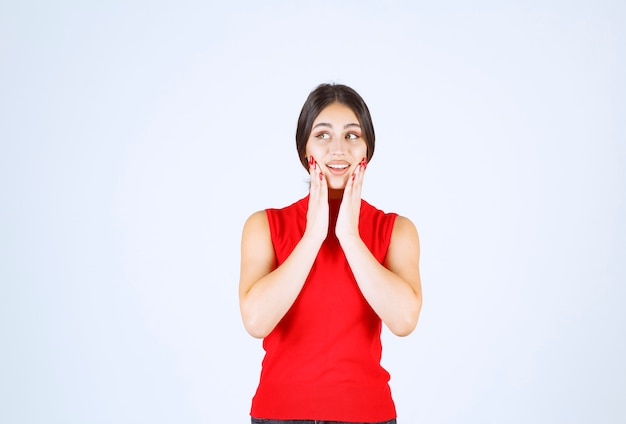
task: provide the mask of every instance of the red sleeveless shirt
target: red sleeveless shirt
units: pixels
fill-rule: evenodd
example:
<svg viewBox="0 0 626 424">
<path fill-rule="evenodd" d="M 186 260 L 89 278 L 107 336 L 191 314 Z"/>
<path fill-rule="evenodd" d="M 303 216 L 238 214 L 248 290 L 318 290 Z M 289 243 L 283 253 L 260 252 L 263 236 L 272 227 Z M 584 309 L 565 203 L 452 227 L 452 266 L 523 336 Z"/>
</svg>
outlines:
<svg viewBox="0 0 626 424">
<path fill-rule="evenodd" d="M 263 342 L 265 352 L 259 384 L 252 402 L 251 415 L 258 418 L 285 419 L 299 419 L 370 422 L 385 421 L 397 417 L 389 386 L 389 374 L 380 364 L 382 349 L 380 338 L 382 323 L 361 293 L 333 230 L 328 235 L 322 245 L 303 288 L 291 308 Z M 270 231 L 278 266 L 284 262 L 305 233 L 308 196 L 287 207 L 266 210 Z M 362 199 L 359 222 L 359 231 L 363 241 L 378 261 L 383 263 L 390 241 L 396 214 L 382 212 Z M 330 200 L 330 228 L 334 229 L 340 200 Z"/>
</svg>

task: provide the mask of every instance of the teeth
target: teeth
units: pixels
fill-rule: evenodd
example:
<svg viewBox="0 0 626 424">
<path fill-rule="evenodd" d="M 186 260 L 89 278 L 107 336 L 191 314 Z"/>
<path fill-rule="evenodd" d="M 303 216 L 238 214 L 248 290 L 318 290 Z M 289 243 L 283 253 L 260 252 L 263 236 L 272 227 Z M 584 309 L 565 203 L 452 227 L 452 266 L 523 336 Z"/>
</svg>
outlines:
<svg viewBox="0 0 626 424">
<path fill-rule="evenodd" d="M 346 164 L 329 164 L 328 167 L 334 169 L 343 169 L 348 168 L 348 165 Z"/>
</svg>

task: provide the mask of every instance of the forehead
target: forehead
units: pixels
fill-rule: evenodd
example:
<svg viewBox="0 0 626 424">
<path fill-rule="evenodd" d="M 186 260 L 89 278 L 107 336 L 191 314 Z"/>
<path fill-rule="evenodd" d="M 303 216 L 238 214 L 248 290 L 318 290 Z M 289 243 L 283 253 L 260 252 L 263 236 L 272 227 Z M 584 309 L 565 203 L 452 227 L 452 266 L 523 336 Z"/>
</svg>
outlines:
<svg viewBox="0 0 626 424">
<path fill-rule="evenodd" d="M 314 121 L 314 125 L 320 123 L 327 123 L 331 124 L 335 122 L 346 123 L 359 123 L 358 118 L 354 112 L 351 108 L 343 104 L 339 103 L 332 103 L 324 108 L 317 116 Z"/>
</svg>

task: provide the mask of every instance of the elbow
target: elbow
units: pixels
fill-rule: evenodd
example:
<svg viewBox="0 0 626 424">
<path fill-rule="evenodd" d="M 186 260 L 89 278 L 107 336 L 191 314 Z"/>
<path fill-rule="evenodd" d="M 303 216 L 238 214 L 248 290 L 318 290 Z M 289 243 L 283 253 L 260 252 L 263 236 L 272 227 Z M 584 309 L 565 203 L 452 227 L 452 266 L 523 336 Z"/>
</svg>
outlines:
<svg viewBox="0 0 626 424">
<path fill-rule="evenodd" d="M 244 326 L 245 330 L 253 337 L 259 339 L 263 339 L 271 332 L 273 328 L 268 328 L 267 324 L 258 316 L 242 309 L 242 319 Z"/>
<path fill-rule="evenodd" d="M 258 339 L 262 339 L 266 337 L 270 332 L 271 331 L 267 331 L 262 327 L 251 322 L 246 322 L 244 319 L 244 326 L 247 332 L 253 337 Z"/>
<path fill-rule="evenodd" d="M 245 329 L 253 338 L 262 339 L 269 335 L 274 328 L 276 324 L 271 322 L 271 318 L 259 308 L 258 302 L 253 301 L 247 297 L 240 297 L 240 310 L 243 323 Z"/>
<path fill-rule="evenodd" d="M 411 334 L 416 327 L 417 323 L 417 320 L 411 321 L 408 320 L 401 323 L 392 326 L 388 325 L 388 327 L 393 334 L 399 337 L 405 337 Z"/>
<path fill-rule="evenodd" d="M 405 337 L 409 335 L 413 332 L 416 327 L 418 323 L 421 310 L 422 303 L 420 298 L 412 308 L 403 316 L 396 322 L 391 325 L 387 325 L 391 332 L 395 335 L 401 337 Z"/>
</svg>

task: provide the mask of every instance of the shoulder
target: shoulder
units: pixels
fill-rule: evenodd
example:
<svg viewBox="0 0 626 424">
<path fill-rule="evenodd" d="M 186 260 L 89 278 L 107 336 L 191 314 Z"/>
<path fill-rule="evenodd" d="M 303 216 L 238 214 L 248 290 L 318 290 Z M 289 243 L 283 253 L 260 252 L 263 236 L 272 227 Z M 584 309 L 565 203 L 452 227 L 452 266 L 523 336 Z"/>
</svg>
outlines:
<svg viewBox="0 0 626 424">
<path fill-rule="evenodd" d="M 251 214 L 247 219 L 245 225 L 257 225 L 264 222 L 267 222 L 267 211 L 265 210 L 260 210 Z"/>
<path fill-rule="evenodd" d="M 417 229 L 413 222 L 408 218 L 397 214 L 395 221 L 392 233 L 392 243 L 396 242 L 397 243 L 407 244 L 415 246 L 419 249 L 419 238 Z"/>
<path fill-rule="evenodd" d="M 273 247 L 268 219 L 266 211 L 262 210 L 256 212 L 249 216 L 244 225 L 241 242 L 242 256 L 242 263 L 249 263 L 249 261 L 265 260 L 271 263 L 273 252 Z"/>
<path fill-rule="evenodd" d="M 397 215 L 394 224 L 393 235 L 404 236 L 413 236 L 418 237 L 417 230 L 414 224 L 409 218 L 399 215 Z"/>
<path fill-rule="evenodd" d="M 362 200 L 361 207 L 361 216 L 368 222 L 374 222 L 377 227 L 382 228 L 383 233 L 387 234 L 387 237 L 392 237 L 394 233 L 399 233 L 403 234 L 407 232 L 415 231 L 415 227 L 411 221 L 407 218 L 402 216 L 395 212 L 391 212 L 380 209 L 364 200 Z"/>
<path fill-rule="evenodd" d="M 295 217 L 299 215 L 305 215 L 308 203 L 308 196 L 307 196 L 287 206 L 276 208 L 269 208 L 252 213 L 247 219 L 244 225 L 244 237 L 248 234 L 253 234 L 266 236 L 270 237 L 270 229 L 280 227 L 280 221 L 290 221 Z"/>
<path fill-rule="evenodd" d="M 411 259 L 418 260 L 420 252 L 420 246 L 418 232 L 416 227 L 410 219 L 399 214 L 395 219 L 391 237 L 387 259 L 393 261 L 405 261 Z"/>
<path fill-rule="evenodd" d="M 415 287 L 419 286 L 419 270 L 420 244 L 417 229 L 411 220 L 403 216 L 398 215 L 395 220 L 390 243 L 385 261 L 385 266 L 391 270 L 401 275 Z"/>
<path fill-rule="evenodd" d="M 384 216 L 390 218 L 394 218 L 399 215 L 394 212 L 387 211 L 379 208 L 375 206 L 363 199 L 361 199 L 361 212 L 367 214 L 378 216 Z"/>
<path fill-rule="evenodd" d="M 248 217 L 244 225 L 244 234 L 249 233 L 264 232 L 269 229 L 268 219 L 266 210 L 261 210 L 255 212 Z"/>
</svg>

